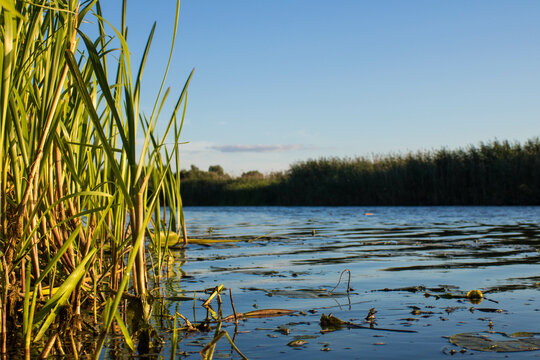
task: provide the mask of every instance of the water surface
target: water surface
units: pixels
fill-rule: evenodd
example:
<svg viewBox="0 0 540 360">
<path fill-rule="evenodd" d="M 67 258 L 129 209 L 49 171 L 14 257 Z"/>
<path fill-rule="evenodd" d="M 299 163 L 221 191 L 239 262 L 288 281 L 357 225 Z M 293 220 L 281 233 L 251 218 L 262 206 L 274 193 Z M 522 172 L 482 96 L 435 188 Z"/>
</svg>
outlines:
<svg viewBox="0 0 540 360">
<path fill-rule="evenodd" d="M 540 308 L 538 297 L 540 286 L 540 207 L 186 207 L 185 212 L 190 237 L 240 239 L 240 242 L 208 245 L 189 245 L 186 249 L 173 251 L 174 259 L 169 266 L 170 277 L 163 290 L 164 297 L 193 296 L 194 292 L 222 284 L 232 292 L 237 313 L 270 308 L 297 310 L 293 315 L 240 321 L 236 329 L 234 322 L 222 324 L 242 352 L 250 359 L 309 357 L 313 359 L 366 358 L 370 359 L 468 357 L 472 354 L 478 359 L 515 358 L 540 358 L 540 351 L 501 353 L 466 350 L 449 342 L 448 337 L 461 332 L 539 332 Z M 322 314 L 332 314 L 343 320 L 367 326 L 365 318 L 372 307 L 376 310 L 374 327 L 398 331 L 346 328 L 331 332 L 321 332 L 319 321 Z M 177 357 L 200 358 L 199 351 L 214 336 L 211 332 L 178 336 Z M 200 320 L 206 315 L 197 299 L 194 311 L 192 301 L 165 301 L 166 312 L 173 314 L 177 311 L 191 320 Z M 218 344 L 214 358 L 239 358 L 224 337 Z M 471 289 L 480 289 L 487 298 L 479 304 L 472 304 L 461 296 Z M 335 287 L 342 271 L 350 270 L 352 292 L 347 295 L 347 272 L 333 294 L 328 293 Z M 170 350 L 170 332 L 164 331 L 162 356 L 168 359 Z M 223 316 L 233 314 L 227 290 L 223 297 Z M 298 347 L 286 346 L 294 339 L 303 339 L 307 343 Z M 196 297 L 203 299 L 209 295 L 197 293 Z M 416 333 L 407 333 L 400 330 L 412 330 Z"/>
</svg>

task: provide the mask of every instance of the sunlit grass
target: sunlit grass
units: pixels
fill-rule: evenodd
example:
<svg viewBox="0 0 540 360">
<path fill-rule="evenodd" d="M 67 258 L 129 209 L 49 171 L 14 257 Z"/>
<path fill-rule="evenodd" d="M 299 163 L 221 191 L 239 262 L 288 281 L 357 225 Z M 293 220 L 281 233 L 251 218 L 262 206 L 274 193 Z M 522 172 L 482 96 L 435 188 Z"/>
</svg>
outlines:
<svg viewBox="0 0 540 360">
<path fill-rule="evenodd" d="M 185 234 L 178 176 L 172 169 L 179 166 L 178 144 L 185 113 L 188 87 L 192 74 L 188 76 L 171 114 L 165 115 L 160 112 L 170 92 L 164 86 L 175 43 L 179 9 L 178 1 L 168 63 L 151 114 L 143 114 L 140 109 L 142 77 L 153 39 L 155 27 L 150 31 L 145 49 L 137 67 L 133 67 L 126 36 L 126 4 L 124 0 L 121 27 L 115 28 L 100 15 L 99 1 L 31 2 L 1 0 L 0 67 L 2 74 L 0 98 L 0 251 L 3 257 L 0 266 L 1 353 L 7 353 L 9 344 L 24 344 L 27 359 L 34 353 L 48 354 L 54 349 L 63 349 L 77 357 L 80 352 L 98 357 L 110 327 L 115 320 L 131 348 L 133 343 L 118 311 L 123 294 L 129 290 L 141 304 L 145 320 L 149 319 L 151 312 L 148 268 L 153 279 L 159 279 L 166 253 L 159 246 L 154 249 L 158 265 L 147 267 L 146 237 L 150 224 L 160 232 L 160 199 L 165 199 L 175 210 L 168 222 L 176 233 Z M 85 348 L 75 340 L 80 332 L 91 332 L 94 326 L 102 334 L 94 348 Z M 79 26 L 93 11 L 100 36 L 93 40 L 79 30 Z M 160 138 L 155 129 L 158 120 L 166 125 L 166 131 Z M 111 46 L 109 33 L 121 44 L 117 50 Z M 139 136 L 145 137 L 142 149 L 138 149 L 136 142 Z M 165 141 L 172 138 L 175 144 L 166 148 Z"/>
</svg>

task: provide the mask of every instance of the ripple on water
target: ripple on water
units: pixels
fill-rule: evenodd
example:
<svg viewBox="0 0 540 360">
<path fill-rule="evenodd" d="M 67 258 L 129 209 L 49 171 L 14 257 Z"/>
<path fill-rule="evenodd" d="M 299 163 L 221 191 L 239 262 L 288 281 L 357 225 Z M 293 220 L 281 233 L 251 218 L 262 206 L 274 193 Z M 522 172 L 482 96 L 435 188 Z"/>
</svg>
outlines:
<svg viewBox="0 0 540 360">
<path fill-rule="evenodd" d="M 540 207 L 338 207 L 186 207 L 185 212 L 189 233 L 194 237 L 240 237 L 240 242 L 213 246 L 189 245 L 185 250 L 173 252 L 172 266 L 175 270 L 164 288 L 165 295 L 170 297 L 202 290 L 221 284 L 232 291 L 237 312 L 268 308 L 297 310 L 294 314 L 273 318 L 249 319 L 238 322 L 235 344 L 251 359 L 275 358 L 292 359 L 301 356 L 316 358 L 359 358 L 382 359 L 419 357 L 436 358 L 461 350 L 480 359 L 491 359 L 495 355 L 452 345 L 448 340 L 453 334 L 494 330 L 509 334 L 537 329 L 536 320 L 540 314 L 538 297 L 540 266 Z M 415 330 L 415 334 L 347 327 L 331 332 L 322 332 L 318 322 L 322 313 L 330 313 L 345 321 L 365 325 L 370 308 L 375 308 L 374 328 Z M 191 334 L 180 339 L 179 348 L 196 358 L 200 349 L 209 342 L 210 334 Z M 167 302 L 171 313 L 179 311 L 189 318 L 203 319 L 207 313 L 199 306 L 193 309 L 193 301 Z M 486 295 L 482 304 L 471 304 L 465 295 L 471 289 L 480 289 Z M 229 357 L 232 349 L 226 340 L 220 340 L 216 348 L 215 357 Z M 344 269 L 350 269 L 352 291 L 347 293 L 348 273 L 344 274 L 334 294 L 330 294 Z M 222 296 L 224 316 L 232 313 L 230 302 Z M 222 325 L 232 337 L 235 332 L 234 322 Z M 303 340 L 300 346 L 286 346 L 294 340 Z M 531 354 L 515 353 L 512 358 L 523 358 Z M 503 310 L 499 312 L 482 311 L 478 308 Z M 169 333 L 164 332 L 165 345 L 170 340 Z M 166 345 L 163 354 L 171 349 Z M 208 297 L 198 292 L 200 298 Z"/>
</svg>

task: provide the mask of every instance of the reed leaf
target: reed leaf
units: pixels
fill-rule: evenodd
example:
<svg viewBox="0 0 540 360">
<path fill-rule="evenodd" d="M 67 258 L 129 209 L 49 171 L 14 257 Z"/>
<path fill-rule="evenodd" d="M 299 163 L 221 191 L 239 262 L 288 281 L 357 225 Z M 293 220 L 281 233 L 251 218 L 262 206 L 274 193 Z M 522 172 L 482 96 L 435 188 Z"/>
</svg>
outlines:
<svg viewBox="0 0 540 360">
<path fill-rule="evenodd" d="M 114 317 L 123 335 L 126 342 L 126 343 L 132 351 L 135 351 L 135 347 L 128 330 L 122 319 L 122 318 L 116 310 L 114 313 Z"/>
<path fill-rule="evenodd" d="M 34 319 L 34 325 L 39 324 L 47 315 L 47 317 L 41 326 L 39 331 L 35 337 L 34 342 L 38 342 L 49 328 L 57 313 L 60 306 L 63 305 L 81 280 L 88 269 L 89 263 L 97 251 L 94 247 L 86 256 L 76 268 L 62 284 L 58 290 L 54 294 L 45 304 L 37 314 Z M 50 313 L 48 312 L 54 310 Z"/>
<path fill-rule="evenodd" d="M 110 162 L 109 164 L 118 181 L 118 185 L 123 193 L 127 202 L 130 207 L 133 207 L 133 205 L 125 182 L 120 180 L 123 178 L 121 171 L 116 163 L 113 151 L 101 126 L 100 121 L 84 82 L 73 55 L 70 51 L 66 51 L 65 55 L 67 63 L 74 78 L 74 84 L 82 98 L 86 106 L 90 119 L 93 123 L 96 134 L 100 140 L 103 148 Z"/>
<path fill-rule="evenodd" d="M 72 232 L 67 240 L 57 252 L 54 256 L 49 262 L 41 274 L 41 275 L 35 282 L 35 286 L 41 283 L 51 270 L 56 266 L 58 261 L 67 250 L 78 235 L 82 228 L 82 224 L 79 224 L 73 233 Z"/>
<path fill-rule="evenodd" d="M 12 0 L 0 0 L 0 6 L 4 12 L 9 12 L 14 15 L 20 18 L 22 18 L 22 16 L 19 11 L 15 8 L 15 2 Z"/>
<path fill-rule="evenodd" d="M 194 72 L 189 75 L 170 117 L 163 138 L 158 138 L 155 129 L 171 90 L 162 91 L 171 62 L 178 24 L 179 4 L 178 0 L 169 58 L 150 118 L 140 113 L 142 80 L 155 31 L 155 23 L 150 32 L 137 71 L 132 73 L 130 54 L 126 39 L 126 1 L 123 1 L 122 22 L 119 29 L 111 28 L 120 44 L 120 49 L 110 49 L 112 41 L 105 31 L 108 21 L 102 18 L 99 0 L 85 1 L 79 6 L 75 0 L 61 2 L 16 2 L 12 0 L 0 0 L 0 73 L 0 252 L 2 256 L 0 267 L 0 352 L 6 351 L 8 325 L 11 329 L 18 319 L 6 314 L 6 309 L 22 306 L 22 331 L 28 358 L 32 339 L 36 344 L 50 334 L 44 354 L 54 350 L 54 343 L 65 341 L 77 357 L 75 340 L 48 330 L 55 329 L 58 311 L 65 308 L 77 316 L 88 309 L 91 301 L 95 318 L 100 307 L 104 306 L 101 317 L 105 337 L 112 322 L 116 319 L 128 345 L 134 350 L 133 341 L 118 312 L 121 298 L 128 289 L 131 277 L 135 295 L 147 306 L 147 276 L 145 238 L 151 221 L 159 228 L 160 198 L 164 193 L 176 206 L 181 205 L 178 178 L 170 166 L 178 159 L 178 147 L 187 101 L 187 88 Z M 95 8 L 99 36 L 93 41 L 78 27 Z M 143 151 L 137 152 L 137 133 L 144 133 Z M 158 245 L 154 255 L 162 265 L 165 254 Z M 23 294 L 22 305 L 10 298 L 10 292 Z M 180 127 L 176 120 L 183 101 L 184 105 Z M 173 137 L 175 144 L 171 149 L 166 146 L 167 137 Z M 85 53 L 76 51 L 81 39 Z M 100 293 L 98 287 L 113 291 Z M 103 344 L 100 338 L 97 357 Z M 113 66 L 116 72 L 114 78 L 110 71 Z M 159 274 L 153 273 L 158 282 Z"/>
</svg>

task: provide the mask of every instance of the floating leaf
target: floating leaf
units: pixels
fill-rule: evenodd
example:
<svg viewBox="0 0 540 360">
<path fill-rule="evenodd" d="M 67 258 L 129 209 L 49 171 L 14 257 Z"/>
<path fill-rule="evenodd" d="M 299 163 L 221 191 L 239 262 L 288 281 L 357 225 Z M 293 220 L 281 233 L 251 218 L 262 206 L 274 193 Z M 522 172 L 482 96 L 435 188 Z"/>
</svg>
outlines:
<svg viewBox="0 0 540 360">
<path fill-rule="evenodd" d="M 168 234 L 165 232 L 160 232 L 159 236 L 160 242 L 161 247 L 169 246 L 167 247 L 183 246 L 183 241 L 182 236 L 174 232 L 169 232 Z M 238 239 L 199 239 L 189 238 L 188 241 L 189 244 L 208 244 L 221 243 L 238 242 L 242 240 Z M 156 233 L 150 233 L 150 238 L 153 239 L 156 237 Z"/>
<path fill-rule="evenodd" d="M 298 347 L 303 345 L 307 343 L 307 341 L 300 339 L 296 339 L 298 340 L 293 340 L 288 343 L 287 345 L 293 347 Z"/>
<path fill-rule="evenodd" d="M 257 310 L 248 312 L 243 314 L 244 317 L 262 317 L 277 316 L 288 315 L 293 313 L 297 311 L 295 310 L 281 309 L 260 309 L 262 310 Z"/>
<path fill-rule="evenodd" d="M 479 351 L 500 352 L 508 352 L 531 351 L 540 349 L 540 333 L 517 332 L 510 335 L 500 332 L 472 332 L 470 333 L 461 333 L 451 336 L 449 340 L 452 344 L 462 347 Z"/>
<path fill-rule="evenodd" d="M 278 316 L 289 315 L 296 312 L 296 310 L 280 309 L 259 309 L 261 310 L 256 310 L 244 313 L 237 313 L 236 315 L 237 319 L 252 318 L 257 318 L 274 317 Z M 230 315 L 223 319 L 223 321 L 231 321 L 235 319 L 234 315 Z"/>
</svg>

